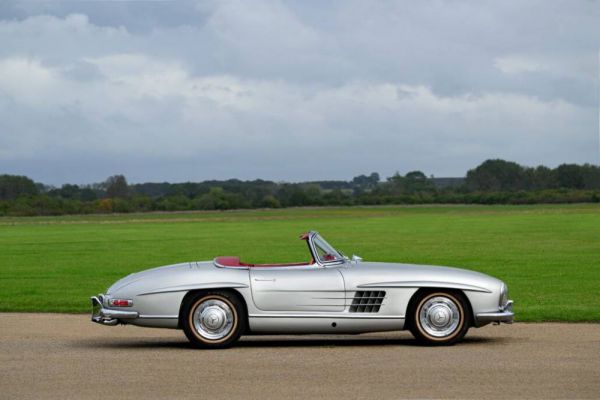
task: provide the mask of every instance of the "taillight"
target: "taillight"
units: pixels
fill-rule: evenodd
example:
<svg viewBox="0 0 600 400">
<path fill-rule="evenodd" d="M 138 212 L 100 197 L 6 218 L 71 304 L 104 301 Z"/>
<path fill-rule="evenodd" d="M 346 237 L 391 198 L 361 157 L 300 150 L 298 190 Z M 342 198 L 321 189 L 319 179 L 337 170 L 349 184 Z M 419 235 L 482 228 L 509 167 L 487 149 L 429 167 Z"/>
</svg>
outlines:
<svg viewBox="0 0 600 400">
<path fill-rule="evenodd" d="M 109 303 L 109 306 L 118 307 L 130 307 L 133 305 L 133 301 L 132 300 L 124 299 L 110 299 L 108 303 Z"/>
</svg>

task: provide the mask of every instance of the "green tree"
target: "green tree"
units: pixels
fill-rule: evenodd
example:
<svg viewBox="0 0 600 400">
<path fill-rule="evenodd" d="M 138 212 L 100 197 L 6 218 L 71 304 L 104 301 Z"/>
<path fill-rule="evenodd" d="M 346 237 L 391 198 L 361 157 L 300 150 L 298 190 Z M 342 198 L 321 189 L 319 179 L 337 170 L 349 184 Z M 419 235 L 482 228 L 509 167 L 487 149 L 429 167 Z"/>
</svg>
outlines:
<svg viewBox="0 0 600 400">
<path fill-rule="evenodd" d="M 211 187 L 209 192 L 199 197 L 195 202 L 196 208 L 207 210 L 224 210 L 229 208 L 227 197 L 222 187 Z"/>
<path fill-rule="evenodd" d="M 65 184 L 58 190 L 59 196 L 65 199 L 79 199 L 80 197 L 80 190 L 79 186 L 71 184 Z"/>
<path fill-rule="evenodd" d="M 429 179 L 427 177 L 423 172 L 419 171 L 412 171 L 408 173 L 404 177 L 406 192 L 409 194 L 434 191 L 435 189 L 433 182 Z"/>
<path fill-rule="evenodd" d="M 270 194 L 267 194 L 262 200 L 261 207 L 272 208 L 280 208 L 281 204 L 277 198 Z"/>
<path fill-rule="evenodd" d="M 583 189 L 585 185 L 584 178 L 583 168 L 575 164 L 561 164 L 556 170 L 556 174 L 558 183 L 560 187 L 565 188 Z"/>
<path fill-rule="evenodd" d="M 531 170 L 532 179 L 531 177 L 532 184 L 530 189 L 542 189 L 557 188 L 558 184 L 556 176 L 556 171 L 547 167 L 541 165 Z"/>
<path fill-rule="evenodd" d="M 106 189 L 106 193 L 108 198 L 125 198 L 129 196 L 129 188 L 125 176 L 121 175 L 115 175 L 108 178 L 105 182 Z"/>
<path fill-rule="evenodd" d="M 583 172 L 584 186 L 587 189 L 600 189 L 600 165 L 597 166 L 589 164 L 584 164 L 582 167 Z"/>
<path fill-rule="evenodd" d="M 17 199 L 18 197 L 25 196 L 33 196 L 39 194 L 39 190 L 35 183 L 29 178 L 25 176 L 9 175 L 0 175 L 0 199 L 11 200 Z"/>
<path fill-rule="evenodd" d="M 400 195 L 430 192 L 436 191 L 432 180 L 428 178 L 422 171 L 412 171 L 403 176 L 397 172 L 393 176 L 388 178 L 386 184 L 383 189 L 383 191 L 395 195 Z"/>
<path fill-rule="evenodd" d="M 359 189 L 366 190 L 374 188 L 378 184 L 380 180 L 380 176 L 377 172 L 373 172 L 368 176 L 364 175 L 360 175 L 353 178 L 352 182 L 351 182 L 354 187 Z"/>
<path fill-rule="evenodd" d="M 527 186 L 525 178 L 524 168 L 515 162 L 511 162 L 499 159 L 487 160 L 477 167 L 467 172 L 466 183 L 469 188 L 473 190 L 487 191 L 514 190 L 522 189 Z"/>
</svg>

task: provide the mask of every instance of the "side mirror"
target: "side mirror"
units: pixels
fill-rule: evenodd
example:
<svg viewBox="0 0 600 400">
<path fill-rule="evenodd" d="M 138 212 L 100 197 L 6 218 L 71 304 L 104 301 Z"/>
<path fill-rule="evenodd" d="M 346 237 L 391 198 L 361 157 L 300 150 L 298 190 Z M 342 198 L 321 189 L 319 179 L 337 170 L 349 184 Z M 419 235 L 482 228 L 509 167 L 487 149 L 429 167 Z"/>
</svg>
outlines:
<svg viewBox="0 0 600 400">
<path fill-rule="evenodd" d="M 352 255 L 351 261 L 352 260 L 354 262 L 359 262 L 363 260 L 362 258 L 356 255 Z"/>
</svg>

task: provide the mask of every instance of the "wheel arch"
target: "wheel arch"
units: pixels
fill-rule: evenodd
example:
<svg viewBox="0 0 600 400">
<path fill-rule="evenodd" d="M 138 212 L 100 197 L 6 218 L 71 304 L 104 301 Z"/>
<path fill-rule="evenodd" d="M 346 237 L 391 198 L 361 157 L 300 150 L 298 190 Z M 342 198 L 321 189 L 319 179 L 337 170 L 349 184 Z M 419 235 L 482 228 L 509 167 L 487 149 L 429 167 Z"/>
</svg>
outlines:
<svg viewBox="0 0 600 400">
<path fill-rule="evenodd" d="M 469 298 L 464 292 L 465 291 L 459 289 L 440 286 L 441 287 L 428 287 L 420 288 L 414 293 L 412 295 L 408 303 L 405 316 L 405 329 L 409 328 L 412 321 L 411 315 L 412 316 L 417 306 L 417 300 L 423 295 L 436 292 L 447 292 L 461 297 L 467 306 L 468 310 L 467 311 L 469 318 L 468 317 L 469 326 L 474 326 L 475 318 L 471 302 Z"/>
<path fill-rule="evenodd" d="M 210 288 L 195 289 L 188 291 L 181 301 L 179 309 L 178 317 L 178 321 L 177 328 L 182 329 L 181 321 L 184 317 L 185 307 L 190 298 L 195 297 L 201 294 L 208 293 L 216 291 L 227 292 L 235 296 L 243 304 L 245 312 L 245 323 L 246 331 L 250 330 L 249 329 L 248 312 L 248 306 L 246 301 L 244 297 L 241 292 L 234 288 L 230 287 L 216 287 Z"/>
</svg>

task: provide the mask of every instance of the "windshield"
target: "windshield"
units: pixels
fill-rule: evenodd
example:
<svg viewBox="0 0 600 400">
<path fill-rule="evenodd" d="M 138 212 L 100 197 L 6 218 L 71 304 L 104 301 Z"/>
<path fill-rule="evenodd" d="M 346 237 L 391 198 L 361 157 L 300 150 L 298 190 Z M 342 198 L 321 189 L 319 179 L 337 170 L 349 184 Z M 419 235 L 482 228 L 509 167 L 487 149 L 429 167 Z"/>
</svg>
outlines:
<svg viewBox="0 0 600 400">
<path fill-rule="evenodd" d="M 320 235 L 316 234 L 312 240 L 316 253 L 317 258 L 318 256 L 318 261 L 322 262 L 329 262 L 345 260 L 344 259 L 343 255 L 323 239 Z"/>
</svg>

